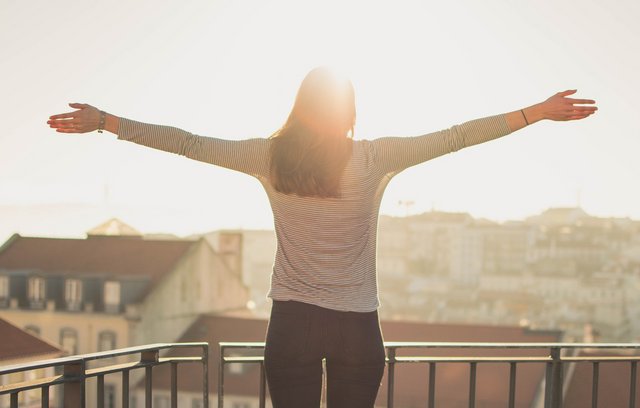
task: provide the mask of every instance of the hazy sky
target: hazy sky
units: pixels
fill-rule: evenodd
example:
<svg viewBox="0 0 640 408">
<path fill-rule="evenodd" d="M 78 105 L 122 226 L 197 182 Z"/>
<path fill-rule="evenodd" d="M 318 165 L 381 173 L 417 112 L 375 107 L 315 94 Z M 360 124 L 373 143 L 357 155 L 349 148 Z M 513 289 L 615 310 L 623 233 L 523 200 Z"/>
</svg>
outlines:
<svg viewBox="0 0 640 408">
<path fill-rule="evenodd" d="M 269 204 L 259 184 L 248 176 L 116 140 L 112 134 L 61 135 L 47 128 L 47 116 L 69 110 L 67 102 L 87 102 L 109 112 L 141 121 L 174 125 L 198 134 L 234 139 L 269 136 L 285 120 L 302 77 L 316 65 L 332 65 L 345 70 L 355 83 L 358 111 L 356 138 L 413 135 L 439 130 L 470 119 L 513 110 L 534 104 L 561 90 L 578 88 L 577 97 L 595 98 L 601 111 L 582 122 L 543 122 L 500 140 L 449 155 L 407 170 L 391 183 L 383 200 L 382 213 L 404 214 L 399 200 L 414 200 L 413 213 L 434 208 L 502 220 L 526 217 L 552 206 L 574 206 L 578 201 L 591 215 L 640 217 L 640 117 L 640 23 L 640 4 L 637 0 L 439 1 L 203 1 L 122 1 L 0 0 L 0 119 L 5 129 L 0 134 L 0 240 L 11 232 L 33 235 L 76 235 L 114 215 L 145 232 L 171 232 L 181 235 L 224 227 L 271 228 Z"/>
</svg>

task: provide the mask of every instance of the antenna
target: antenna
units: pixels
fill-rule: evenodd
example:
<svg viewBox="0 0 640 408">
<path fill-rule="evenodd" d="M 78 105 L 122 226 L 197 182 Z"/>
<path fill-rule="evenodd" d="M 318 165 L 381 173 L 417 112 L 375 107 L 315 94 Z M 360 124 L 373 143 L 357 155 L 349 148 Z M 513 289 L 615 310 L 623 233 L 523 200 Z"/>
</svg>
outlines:
<svg viewBox="0 0 640 408">
<path fill-rule="evenodd" d="M 410 214 L 410 209 L 414 204 L 415 206 L 415 201 L 411 200 L 400 200 L 398 203 L 399 206 L 403 206 L 405 209 L 405 215 L 407 218 Z"/>
<path fill-rule="evenodd" d="M 581 191 L 582 191 L 581 187 L 578 187 L 576 194 L 576 204 L 578 208 L 581 208 Z"/>
</svg>

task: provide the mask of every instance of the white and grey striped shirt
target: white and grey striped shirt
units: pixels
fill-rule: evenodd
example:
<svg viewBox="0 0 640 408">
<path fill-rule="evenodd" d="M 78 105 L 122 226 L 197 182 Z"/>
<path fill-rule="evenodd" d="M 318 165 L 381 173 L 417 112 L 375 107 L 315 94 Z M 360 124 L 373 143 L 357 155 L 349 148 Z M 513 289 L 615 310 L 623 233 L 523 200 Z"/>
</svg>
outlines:
<svg viewBox="0 0 640 408">
<path fill-rule="evenodd" d="M 276 300 L 293 300 L 341 311 L 369 312 L 377 309 L 376 244 L 378 213 L 384 190 L 392 177 L 406 168 L 454 151 L 503 136 L 511 132 L 503 114 L 467 122 L 442 131 L 415 137 L 388 137 L 371 140 L 354 140 L 352 155 L 341 178 L 341 198 L 317 198 L 283 194 L 274 190 L 269 181 L 269 139 L 252 139 L 237 141 L 198 136 L 174 127 L 146 124 L 122 118 L 118 132 L 119 139 L 178 154 L 197 160 L 239 171 L 256 177 L 266 190 L 274 216 L 277 244 L 269 297 Z"/>
</svg>

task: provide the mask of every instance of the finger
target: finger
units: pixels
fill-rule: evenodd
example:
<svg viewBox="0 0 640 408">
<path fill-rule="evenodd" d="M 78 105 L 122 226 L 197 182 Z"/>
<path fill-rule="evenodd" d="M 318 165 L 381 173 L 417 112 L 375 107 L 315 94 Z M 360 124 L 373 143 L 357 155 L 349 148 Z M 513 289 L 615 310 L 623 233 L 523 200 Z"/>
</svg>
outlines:
<svg viewBox="0 0 640 408">
<path fill-rule="evenodd" d="M 574 104 L 593 104 L 597 102 L 595 100 L 583 99 L 566 98 L 566 100 Z"/>
<path fill-rule="evenodd" d="M 78 109 L 84 109 L 89 107 L 91 105 L 86 104 L 76 103 L 69 103 L 69 106 Z"/>
<path fill-rule="evenodd" d="M 567 108 L 560 111 L 558 112 L 562 112 L 566 114 L 570 114 L 588 112 L 595 112 L 597 109 L 597 107 L 583 106 L 568 106 Z"/>
<path fill-rule="evenodd" d="M 581 112 L 588 113 L 592 113 L 596 111 L 597 109 L 597 107 L 589 107 L 575 106 L 577 107 L 573 107 L 573 109 L 569 110 L 569 112 L 578 113 L 583 113 Z"/>
<path fill-rule="evenodd" d="M 64 128 L 66 129 L 71 128 L 75 128 L 77 124 L 69 121 L 65 121 L 63 122 L 50 123 L 50 127 L 57 128 Z"/>
<path fill-rule="evenodd" d="M 75 112 L 68 112 L 66 113 L 53 115 L 48 118 L 52 119 L 57 119 L 72 118 L 76 116 L 77 115 L 77 111 L 73 111 Z"/>
<path fill-rule="evenodd" d="M 72 123 L 73 122 L 71 121 L 75 119 L 58 119 L 56 120 L 51 120 L 47 121 L 48 124 L 56 126 L 62 126 L 68 123 Z"/>
<path fill-rule="evenodd" d="M 560 92 L 559 92 L 555 95 L 562 96 L 566 96 L 571 95 L 577 92 L 577 90 L 568 90 Z"/>
<path fill-rule="evenodd" d="M 50 119 L 46 122 L 49 123 L 81 123 L 82 121 L 82 119 L 77 117 L 74 117 L 70 118 Z"/>
</svg>

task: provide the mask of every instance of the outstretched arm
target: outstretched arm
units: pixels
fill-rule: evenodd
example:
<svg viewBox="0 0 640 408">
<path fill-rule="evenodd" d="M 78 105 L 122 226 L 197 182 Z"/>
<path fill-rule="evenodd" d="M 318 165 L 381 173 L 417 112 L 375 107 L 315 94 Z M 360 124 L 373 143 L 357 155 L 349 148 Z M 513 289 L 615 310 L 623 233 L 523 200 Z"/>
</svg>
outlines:
<svg viewBox="0 0 640 408">
<path fill-rule="evenodd" d="M 544 119 L 558 121 L 564 121 L 584 119 L 595 112 L 597 108 L 593 105 L 595 101 L 587 99 L 573 99 L 568 97 L 577 91 L 569 90 L 554 95 L 542 102 L 519 110 L 499 115 L 469 121 L 441 131 L 413 137 L 388 137 L 377 139 L 372 142 L 375 153 L 375 160 L 378 168 L 383 174 L 394 175 L 407 168 L 442 155 L 501 137 Z"/>
<path fill-rule="evenodd" d="M 268 176 L 268 139 L 228 140 L 210 137 L 199 136 L 175 127 L 143 123 L 105 113 L 90 105 L 73 103 L 68 105 L 79 110 L 51 116 L 47 123 L 58 132 L 65 133 L 85 133 L 103 129 L 118 135 L 119 139 L 128 141 L 152 148 L 181 155 L 196 160 L 238 171 L 260 178 Z"/>
<path fill-rule="evenodd" d="M 542 102 L 523 109 L 505 114 L 505 118 L 509 127 L 512 132 L 542 120 L 565 121 L 584 119 L 597 111 L 597 106 L 590 106 L 595 104 L 595 100 L 567 98 L 570 95 L 576 94 L 577 90 L 566 90 L 568 91 L 559 92 Z"/>
</svg>

